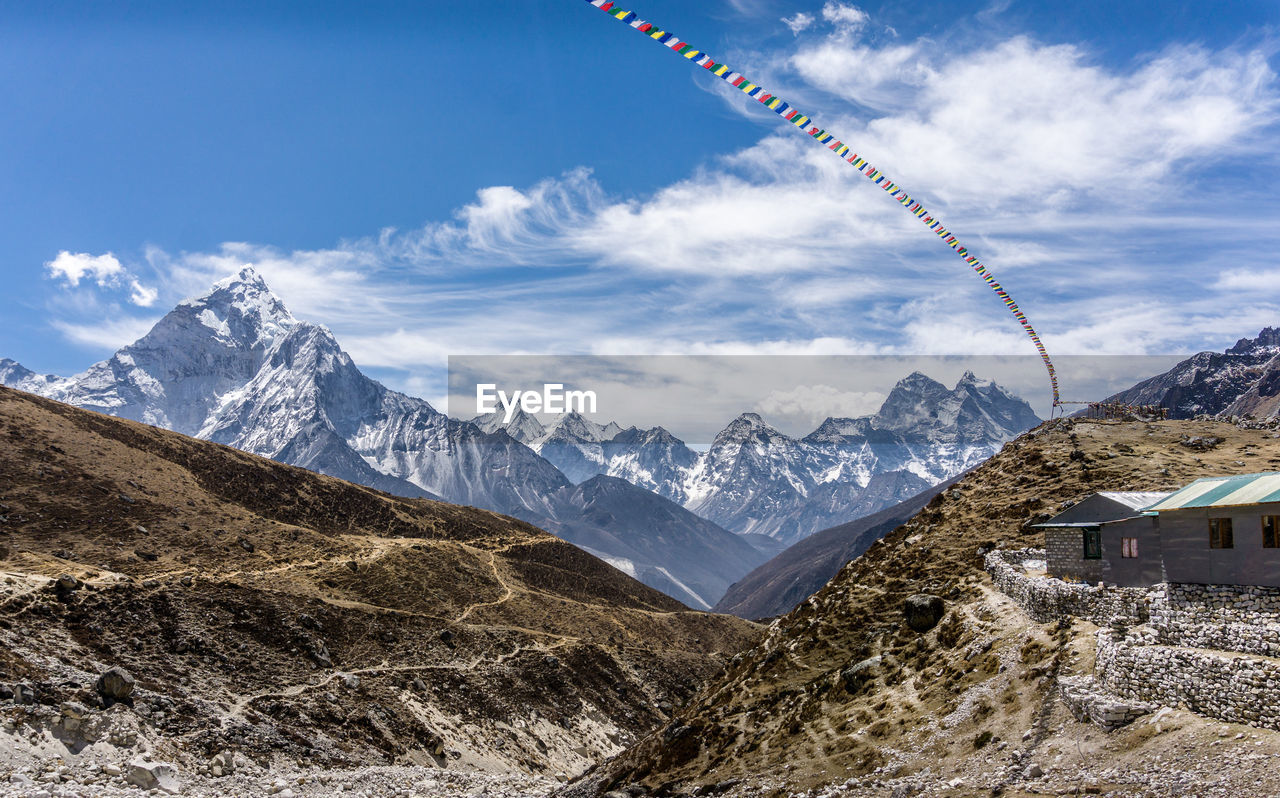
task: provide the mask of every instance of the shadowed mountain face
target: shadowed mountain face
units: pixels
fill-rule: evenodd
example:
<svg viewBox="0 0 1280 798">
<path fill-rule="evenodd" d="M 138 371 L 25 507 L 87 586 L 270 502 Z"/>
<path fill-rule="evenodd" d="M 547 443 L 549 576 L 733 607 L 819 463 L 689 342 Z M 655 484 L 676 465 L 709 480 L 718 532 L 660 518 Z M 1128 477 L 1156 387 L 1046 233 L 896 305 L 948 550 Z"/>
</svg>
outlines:
<svg viewBox="0 0 1280 798">
<path fill-rule="evenodd" d="M 221 750 L 331 764 L 414 762 L 546 773 L 577 770 L 642 734 L 756 636 L 754 627 L 733 617 L 695 613 L 577 548 L 519 520 L 468 507 L 397 497 L 213 444 L 0 387 L 0 643 L 0 669 L 6 680 L 35 684 L 40 703 L 79 702 L 96 718 L 95 678 L 105 666 L 124 666 L 138 682 L 134 700 L 144 738 L 202 761 Z M 63 573 L 75 578 L 70 590 L 53 583 Z"/>
<path fill-rule="evenodd" d="M 1185 419 L 1203 415 L 1241 416 L 1250 415 L 1260 419 L 1275 418 L 1280 412 L 1280 329 L 1267 327 L 1254 339 L 1241 339 L 1223 353 L 1201 352 L 1179 363 L 1167 372 L 1148 379 L 1108 398 L 1107 402 L 1143 405 L 1156 405 L 1168 408 L 1170 417 Z"/>
<path fill-rule="evenodd" d="M 766 555 L 741 538 L 659 496 L 615 477 L 597 476 L 579 485 L 561 490 L 551 499 L 554 518 L 548 528 L 560 537 L 591 551 L 626 573 L 692 607 L 709 610 L 733 580 L 725 574 L 744 574 L 763 561 Z"/>
<path fill-rule="evenodd" d="M 713 610 L 753 619 L 766 618 L 787 613 L 826 584 L 845 564 L 863 554 L 872 545 L 916 514 L 935 496 L 956 482 L 955 478 L 926 489 L 907 500 L 805 538 L 755 569 L 729 588 Z"/>
</svg>

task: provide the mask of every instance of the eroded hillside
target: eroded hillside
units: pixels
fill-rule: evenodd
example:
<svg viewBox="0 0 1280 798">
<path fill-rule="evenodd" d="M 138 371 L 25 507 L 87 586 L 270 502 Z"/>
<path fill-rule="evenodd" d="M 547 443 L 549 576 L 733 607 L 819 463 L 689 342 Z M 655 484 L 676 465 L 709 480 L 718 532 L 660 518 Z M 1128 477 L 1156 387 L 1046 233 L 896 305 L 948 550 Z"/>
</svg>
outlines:
<svg viewBox="0 0 1280 798">
<path fill-rule="evenodd" d="M 110 710 L 155 757 L 172 757 L 197 770 L 222 751 L 266 762 L 273 758 L 328 765 L 404 762 L 542 773 L 573 772 L 643 735 L 758 636 L 758 628 L 734 618 L 696 613 L 535 527 L 495 513 L 425 500 L 399 498 L 213 444 L 0 388 L 0 683 L 27 685 L 40 706 L 83 706 L 95 719 L 104 706 L 93 681 L 108 667 L 123 667 L 137 680 L 130 711 Z M 13 706 L 19 729 L 14 745 L 44 745 L 59 728 L 24 733 L 22 708 Z"/>
<path fill-rule="evenodd" d="M 660 793 L 782 795 L 809 789 L 825 795 L 1020 795 L 1089 792 L 1122 795 L 1277 795 L 1280 733 L 1209 721 L 1184 711 L 1164 711 L 1111 734 L 1073 720 L 1057 696 L 1057 677 L 1091 672 L 1094 634 L 1088 622 L 1037 625 L 991 584 L 979 554 L 990 547 L 1019 548 L 1041 543 L 1033 524 L 1093 490 L 1170 490 L 1201 476 L 1280 469 L 1280 434 L 1211 422 L 1107 423 L 1061 420 L 1045 424 L 1014 441 L 841 571 L 825 588 L 770 628 L 768 636 L 661 729 L 569 788 L 566 795 L 591 795 L 637 783 Z M 921 635 L 904 624 L 904 600 L 916 592 L 934 594 L 946 600 L 942 622 Z"/>
</svg>

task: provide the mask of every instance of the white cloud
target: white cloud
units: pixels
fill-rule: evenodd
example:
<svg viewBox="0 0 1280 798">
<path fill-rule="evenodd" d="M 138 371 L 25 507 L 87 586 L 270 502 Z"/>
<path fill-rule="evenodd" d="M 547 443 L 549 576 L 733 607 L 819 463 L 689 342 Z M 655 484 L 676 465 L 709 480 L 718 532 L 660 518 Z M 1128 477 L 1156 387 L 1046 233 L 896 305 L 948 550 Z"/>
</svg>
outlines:
<svg viewBox="0 0 1280 798">
<path fill-rule="evenodd" d="M 63 281 L 64 285 L 78 287 L 82 279 L 91 281 L 101 288 L 117 288 L 126 283 L 130 291 L 130 303 L 147 308 L 155 302 L 160 293 L 155 289 L 144 285 L 127 271 L 115 255 L 110 252 L 96 256 L 85 253 L 73 253 L 62 249 L 54 259 L 44 264 L 49 278 Z"/>
<path fill-rule="evenodd" d="M 1215 289 L 1226 292 L 1263 292 L 1267 294 L 1273 294 L 1280 285 L 1280 269 L 1230 269 L 1222 272 L 1214 285 Z"/>
<path fill-rule="evenodd" d="M 871 414 L 877 411 L 886 398 L 885 394 L 877 392 L 846 391 L 824 384 L 798 386 L 788 391 L 773 391 L 757 404 L 757 411 L 766 416 L 817 424 L 830 417 L 856 417 Z"/>
<path fill-rule="evenodd" d="M 798 12 L 790 17 L 784 17 L 780 20 L 792 31 L 793 35 L 797 35 L 812 26 L 815 21 L 813 15 L 802 12 Z"/>
<path fill-rule="evenodd" d="M 119 260 L 110 252 L 96 256 L 85 253 L 74 253 L 64 250 L 59 252 L 55 259 L 44 264 L 50 278 L 64 280 L 69 286 L 78 286 L 82 279 L 90 278 L 100 286 L 104 287 L 116 284 L 124 273 L 124 269 Z"/>
<path fill-rule="evenodd" d="M 857 33 L 863 29 L 869 20 L 868 13 L 856 6 L 832 0 L 828 0 L 824 5 L 822 12 L 823 19 L 834 26 L 838 35 L 850 36 Z"/>
<path fill-rule="evenodd" d="M 159 294 L 158 290 L 152 287 L 144 286 L 136 279 L 130 280 L 130 301 L 134 304 L 141 307 L 149 307 L 153 305 L 157 299 Z"/>
<path fill-rule="evenodd" d="M 830 129 L 851 137 L 857 149 L 899 181 L 935 196 L 992 206 L 1032 198 L 1059 207 L 1081 199 L 1129 198 L 1158 188 L 1192 158 L 1214 158 L 1251 144 L 1250 137 L 1277 120 L 1275 77 L 1262 53 L 1173 48 L 1122 74 L 1095 65 L 1084 51 L 1069 45 L 1044 46 L 1022 37 L 944 60 L 937 53 L 951 50 L 922 42 L 877 49 L 828 41 L 797 54 L 791 62 L 808 81 L 851 101 L 888 112 L 860 126 L 852 120 L 825 120 Z"/>
</svg>

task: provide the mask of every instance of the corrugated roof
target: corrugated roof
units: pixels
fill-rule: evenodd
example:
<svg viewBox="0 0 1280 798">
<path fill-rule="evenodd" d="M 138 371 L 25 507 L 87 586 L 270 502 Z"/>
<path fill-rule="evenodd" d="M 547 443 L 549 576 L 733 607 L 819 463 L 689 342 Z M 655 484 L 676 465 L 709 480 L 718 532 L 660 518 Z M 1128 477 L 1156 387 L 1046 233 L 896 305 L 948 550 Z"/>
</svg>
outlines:
<svg viewBox="0 0 1280 798">
<path fill-rule="evenodd" d="M 1047 521 L 1032 525 L 1038 528 L 1092 527 L 1143 517 L 1142 509 L 1168 496 L 1169 492 L 1100 492 L 1090 495 L 1074 504 Z"/>
<path fill-rule="evenodd" d="M 1136 510 L 1146 508 L 1171 495 L 1170 491 L 1152 492 L 1141 492 L 1132 491 L 1128 492 L 1101 492 L 1097 494 Z"/>
<path fill-rule="evenodd" d="M 1146 508 L 1147 511 L 1158 512 L 1178 509 L 1235 506 L 1274 502 L 1280 502 L 1280 472 L 1266 472 L 1264 473 L 1200 479 Z"/>
</svg>

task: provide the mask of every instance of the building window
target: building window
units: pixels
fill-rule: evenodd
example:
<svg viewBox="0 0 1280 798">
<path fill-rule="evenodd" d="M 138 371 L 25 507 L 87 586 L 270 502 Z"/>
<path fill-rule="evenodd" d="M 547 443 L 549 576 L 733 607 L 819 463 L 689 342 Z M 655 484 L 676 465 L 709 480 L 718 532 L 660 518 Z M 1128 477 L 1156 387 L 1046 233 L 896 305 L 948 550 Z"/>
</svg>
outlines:
<svg viewBox="0 0 1280 798">
<path fill-rule="evenodd" d="M 1138 539 L 1130 537 L 1121 538 L 1122 550 L 1122 558 L 1138 558 Z"/>
<path fill-rule="evenodd" d="M 1209 518 L 1210 536 L 1210 547 L 1216 549 L 1227 549 L 1234 548 L 1232 522 L 1231 518 Z"/>
<path fill-rule="evenodd" d="M 1101 530 L 1097 526 L 1083 529 L 1083 559 L 1101 559 L 1102 554 L 1101 535 Z"/>
<path fill-rule="evenodd" d="M 1280 548 L 1280 516 L 1269 515 L 1271 516 L 1262 516 L 1262 524 L 1263 548 Z"/>
</svg>

